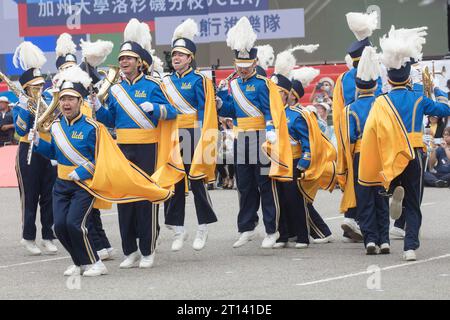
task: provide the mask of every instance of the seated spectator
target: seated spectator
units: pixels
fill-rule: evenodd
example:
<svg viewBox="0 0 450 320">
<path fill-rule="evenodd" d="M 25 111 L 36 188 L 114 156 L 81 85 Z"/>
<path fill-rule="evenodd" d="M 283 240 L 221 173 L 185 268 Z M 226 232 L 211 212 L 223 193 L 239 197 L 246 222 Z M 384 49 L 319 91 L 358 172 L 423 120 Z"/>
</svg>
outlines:
<svg viewBox="0 0 450 320">
<path fill-rule="evenodd" d="M 15 144 L 14 135 L 15 130 L 14 129 L 13 118 L 12 113 L 10 107 L 10 102 L 7 97 L 3 96 L 0 99 L 0 148 L 6 145 Z"/>
<path fill-rule="evenodd" d="M 219 180 L 218 187 L 222 187 L 224 189 L 233 189 L 234 185 L 234 161 L 233 157 L 234 149 L 234 140 L 233 123 L 231 118 L 224 118 L 220 117 L 220 128 L 221 134 L 219 137 L 220 141 L 219 145 L 218 154 L 219 160 L 216 169 L 219 174 Z"/>
<path fill-rule="evenodd" d="M 444 128 L 443 137 L 440 145 L 432 148 L 429 161 L 429 168 L 433 168 L 427 174 L 426 180 L 427 184 L 433 182 L 434 186 L 439 187 L 448 187 L 450 184 L 450 127 Z"/>
<path fill-rule="evenodd" d="M 319 126 L 321 130 L 325 135 L 332 143 L 336 148 L 337 144 L 333 126 L 329 125 L 328 122 L 329 114 L 331 109 L 330 105 L 324 102 L 320 102 L 322 103 L 317 103 L 314 105 L 317 111 L 318 120 Z"/>
<path fill-rule="evenodd" d="M 334 82 L 331 78 L 327 77 L 325 77 L 320 79 L 311 96 L 311 100 L 310 101 L 315 104 L 324 102 L 328 104 L 328 105 L 332 105 L 332 98 L 334 87 Z"/>
<path fill-rule="evenodd" d="M 432 116 L 428 116 L 428 121 L 425 126 L 430 127 L 431 131 L 431 135 L 432 135 L 434 139 L 441 138 L 443 137 L 443 132 L 447 125 L 447 118 L 444 118 Z"/>
</svg>

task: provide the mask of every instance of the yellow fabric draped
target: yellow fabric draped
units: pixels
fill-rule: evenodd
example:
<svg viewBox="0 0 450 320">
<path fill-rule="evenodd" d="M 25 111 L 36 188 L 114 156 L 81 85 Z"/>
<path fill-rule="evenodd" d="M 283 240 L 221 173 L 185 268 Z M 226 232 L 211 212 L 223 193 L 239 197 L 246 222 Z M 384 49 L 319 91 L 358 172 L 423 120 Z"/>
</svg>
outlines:
<svg viewBox="0 0 450 320">
<path fill-rule="evenodd" d="M 277 138 L 275 145 L 271 145 L 268 141 L 264 142 L 262 146 L 263 151 L 267 154 L 271 161 L 271 164 L 269 172 L 269 177 L 279 181 L 292 181 L 293 177 L 293 159 L 285 111 L 285 108 L 279 92 L 278 86 L 270 80 L 265 81 L 269 88 L 269 94 L 271 115 Z"/>
<path fill-rule="evenodd" d="M 185 177 L 186 175 L 182 159 L 180 150 L 178 128 L 177 119 L 172 120 L 160 120 L 157 129 L 159 132 L 158 153 L 157 164 L 157 169 L 151 177 L 157 184 L 163 188 L 174 190 L 174 185 Z"/>
<path fill-rule="evenodd" d="M 333 93 L 332 110 L 332 118 L 335 135 L 338 140 L 340 129 L 339 130 L 340 124 L 340 118 L 345 106 L 343 94 L 342 79 L 345 73 L 343 73 L 337 78 L 334 89 Z M 342 174 L 346 173 L 342 163 L 338 159 L 337 163 L 338 181 L 341 186 L 344 183 Z M 337 147 L 337 151 L 338 155 L 343 154 L 342 146 L 338 143 Z"/>
<path fill-rule="evenodd" d="M 214 92 L 214 88 L 211 80 L 207 78 L 204 78 L 205 92 L 205 103 L 203 125 L 200 140 L 195 149 L 189 174 L 189 178 L 193 180 L 198 180 L 202 179 L 207 183 L 215 181 L 215 172 L 217 148 L 218 130 L 218 120 Z"/>
<path fill-rule="evenodd" d="M 349 106 L 345 107 L 340 119 L 339 132 L 337 137 L 338 149 L 343 151 L 338 154 L 338 182 L 341 189 L 344 192 L 341 201 L 340 208 L 340 212 L 343 213 L 347 212 L 349 208 L 353 208 L 356 207 L 356 198 L 354 180 L 354 172 L 353 161 L 355 146 L 350 143 L 350 133 L 349 128 L 350 118 L 350 111 Z"/>
<path fill-rule="evenodd" d="M 382 186 L 386 189 L 388 189 L 393 179 L 402 173 L 410 161 L 416 157 L 412 146 L 409 140 L 407 132 L 401 119 L 391 100 L 385 94 L 376 99 L 366 122 L 361 145 L 360 159 L 359 176 L 359 184 L 367 186 Z"/>
<path fill-rule="evenodd" d="M 80 112 L 87 117 L 93 119 L 93 114 L 92 109 L 89 105 L 87 101 L 84 101 L 80 108 Z"/>
<path fill-rule="evenodd" d="M 298 110 L 305 120 L 307 124 L 309 132 L 309 137 L 311 156 L 310 167 L 304 172 L 304 176 L 300 177 L 297 183 L 300 190 L 307 200 L 311 204 L 314 200 L 318 190 L 323 189 L 332 191 L 334 187 L 336 179 L 336 171 L 335 167 L 336 155 L 336 150 L 329 140 L 324 136 L 318 124 L 315 114 Z"/>
<path fill-rule="evenodd" d="M 127 160 L 114 141 L 105 127 L 101 124 L 89 119 L 86 120 L 96 127 L 97 135 L 95 163 L 95 170 L 92 179 L 76 182 L 96 198 L 95 207 L 101 209 L 110 207 L 110 203 L 124 203 L 147 200 L 156 203 L 160 203 L 166 201 L 173 195 L 172 191 L 163 188 L 159 186 L 143 171 L 131 162 Z"/>
</svg>

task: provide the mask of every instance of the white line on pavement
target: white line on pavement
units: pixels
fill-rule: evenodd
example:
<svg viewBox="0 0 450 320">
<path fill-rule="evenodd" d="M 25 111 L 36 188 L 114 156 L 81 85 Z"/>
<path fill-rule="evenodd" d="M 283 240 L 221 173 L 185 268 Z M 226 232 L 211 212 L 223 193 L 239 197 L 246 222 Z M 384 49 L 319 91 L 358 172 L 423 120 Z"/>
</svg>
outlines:
<svg viewBox="0 0 450 320">
<path fill-rule="evenodd" d="M 4 269 L 14 267 L 28 265 L 37 264 L 39 263 L 48 262 L 62 260 L 70 258 L 70 256 L 63 256 L 65 257 L 61 257 L 49 259 L 39 260 L 27 262 L 10 265 L 8 265 L 0 266 L 0 269 Z"/>
<path fill-rule="evenodd" d="M 422 203 L 421 206 L 430 206 L 436 204 L 436 202 L 432 202 L 428 203 Z"/>
<path fill-rule="evenodd" d="M 371 271 L 366 271 L 368 270 L 360 272 L 354 273 L 353 273 L 335 277 L 327 278 L 309 282 L 295 284 L 298 286 L 307 286 L 316 284 L 323 283 L 349 278 L 374 273 Z M 416 265 L 447 258 L 450 258 L 450 253 L 439 256 L 433 257 L 428 259 L 412 262 L 403 263 L 403 264 L 394 265 L 386 267 L 379 269 L 382 271 L 390 270 L 403 267 Z"/>
</svg>

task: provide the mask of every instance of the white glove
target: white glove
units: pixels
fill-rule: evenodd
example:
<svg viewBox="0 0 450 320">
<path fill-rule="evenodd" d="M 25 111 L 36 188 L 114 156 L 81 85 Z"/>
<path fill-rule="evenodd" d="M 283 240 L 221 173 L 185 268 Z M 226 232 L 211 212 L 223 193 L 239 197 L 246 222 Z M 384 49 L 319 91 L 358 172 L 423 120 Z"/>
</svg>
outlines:
<svg viewBox="0 0 450 320">
<path fill-rule="evenodd" d="M 75 170 L 71 172 L 68 176 L 71 180 L 78 181 L 80 180 L 80 178 L 76 172 Z"/>
<path fill-rule="evenodd" d="M 275 131 L 271 130 L 270 131 L 266 131 L 266 139 L 269 143 L 274 144 L 277 142 L 277 137 Z"/>
<path fill-rule="evenodd" d="M 224 79 L 222 80 L 221 80 L 218 86 L 218 89 L 221 90 L 227 87 L 228 86 L 228 82 Z"/>
<path fill-rule="evenodd" d="M 20 107 L 25 110 L 28 110 L 28 102 L 29 98 L 26 95 L 22 94 L 19 97 L 19 104 L 18 102 L 19 107 Z"/>
<path fill-rule="evenodd" d="M 58 162 L 55 160 L 49 160 L 51 161 L 51 165 L 54 167 L 58 165 Z"/>
<path fill-rule="evenodd" d="M 428 134 L 424 134 L 423 137 L 423 141 L 426 145 L 430 145 L 432 138 L 432 136 Z"/>
<path fill-rule="evenodd" d="M 223 101 L 220 97 L 216 97 L 216 108 L 217 110 L 221 109 L 221 108 L 223 105 Z"/>
<path fill-rule="evenodd" d="M 149 113 L 153 112 L 154 108 L 154 105 L 152 103 L 148 102 L 143 102 L 145 103 L 140 104 L 141 108 L 146 112 Z"/>
<path fill-rule="evenodd" d="M 35 132 L 35 133 L 32 131 L 30 131 L 28 135 L 28 140 L 31 144 L 32 141 L 34 145 L 37 146 L 39 145 L 39 141 L 40 137 L 39 132 Z"/>
<path fill-rule="evenodd" d="M 102 106 L 102 105 L 100 101 L 97 96 L 95 96 L 88 100 L 89 107 L 90 106 L 96 113 Z"/>
</svg>

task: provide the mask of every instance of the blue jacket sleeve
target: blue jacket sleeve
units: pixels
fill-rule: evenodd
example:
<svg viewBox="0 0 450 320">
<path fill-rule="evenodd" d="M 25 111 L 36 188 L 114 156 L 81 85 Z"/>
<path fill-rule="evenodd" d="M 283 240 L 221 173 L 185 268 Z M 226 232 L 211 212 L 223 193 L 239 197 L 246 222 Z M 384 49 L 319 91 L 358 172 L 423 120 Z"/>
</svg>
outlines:
<svg viewBox="0 0 450 320">
<path fill-rule="evenodd" d="M 31 123 L 34 117 L 33 117 L 29 111 L 18 106 L 14 108 L 13 107 L 13 112 L 14 126 L 16 131 L 18 135 L 22 137 L 26 135 L 30 130 L 32 126 Z"/>
<path fill-rule="evenodd" d="M 434 102 L 433 100 L 426 97 L 423 97 L 423 99 L 420 103 L 423 108 L 424 112 L 424 114 L 429 115 L 440 117 L 446 117 L 450 116 L 450 106 L 447 98 L 443 92 L 437 88 L 436 88 L 434 93 L 435 93 L 436 98 L 437 102 Z"/>
<path fill-rule="evenodd" d="M 234 106 L 234 102 L 233 98 L 231 94 L 229 94 L 228 90 L 222 90 L 217 92 L 217 96 L 222 99 L 223 103 L 222 107 L 218 110 L 218 115 L 222 117 L 236 118 L 236 114 Z"/>
<path fill-rule="evenodd" d="M 377 80 L 377 88 L 375 92 L 375 95 L 376 97 L 383 93 L 382 90 L 383 89 L 383 85 L 381 77 L 380 76 Z"/>
<path fill-rule="evenodd" d="M 350 143 L 352 144 L 356 143 L 359 138 L 358 124 L 359 120 L 359 119 L 356 113 L 351 111 L 350 110 L 349 123 Z"/>
<path fill-rule="evenodd" d="M 108 109 L 103 106 L 96 112 L 96 120 L 102 123 L 106 126 L 110 128 L 114 128 L 115 127 L 116 107 L 116 101 L 114 97 L 110 94 L 109 93 L 106 103 L 108 105 Z"/>
<path fill-rule="evenodd" d="M 195 83 L 194 88 L 197 100 L 198 119 L 202 124 L 204 119 L 205 104 L 206 94 L 205 90 L 206 90 L 204 81 L 203 77 L 199 77 L 199 78 Z"/>
<path fill-rule="evenodd" d="M 176 118 L 177 114 L 176 110 L 169 102 L 161 87 L 162 86 L 157 86 L 152 92 L 150 98 L 150 102 L 154 105 L 154 109 L 151 115 L 152 118 L 158 120 L 171 120 Z"/>
<path fill-rule="evenodd" d="M 88 138 L 86 142 L 89 148 L 91 155 L 90 159 L 95 159 L 95 146 L 97 145 L 96 141 L 97 137 L 96 129 L 92 129 L 89 133 Z M 84 180 L 92 178 L 93 174 L 86 169 L 85 167 L 80 166 L 75 169 L 75 170 L 81 180 Z M 92 162 L 95 166 L 95 160 L 92 160 Z"/>
<path fill-rule="evenodd" d="M 34 151 L 49 159 L 56 159 L 56 154 L 55 143 L 53 137 L 52 138 L 50 143 L 42 139 L 39 140 L 39 145 L 35 146 Z"/>
<path fill-rule="evenodd" d="M 265 81 L 260 85 L 260 90 L 258 91 L 258 95 L 261 111 L 263 112 L 266 124 L 266 129 L 267 131 L 274 130 L 274 127 L 271 112 L 270 105 L 269 88 Z"/>
<path fill-rule="evenodd" d="M 297 165 L 300 170 L 305 170 L 309 168 L 311 160 L 311 153 L 309 137 L 309 130 L 307 124 L 305 120 L 302 116 L 298 116 L 295 120 L 292 128 L 293 128 L 295 134 L 294 138 L 300 141 L 301 145 L 302 151 L 301 157 Z"/>
</svg>

